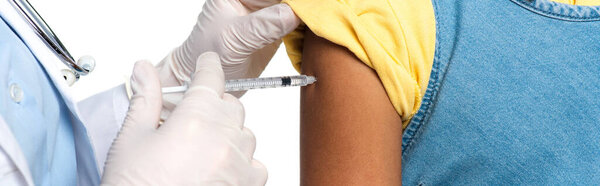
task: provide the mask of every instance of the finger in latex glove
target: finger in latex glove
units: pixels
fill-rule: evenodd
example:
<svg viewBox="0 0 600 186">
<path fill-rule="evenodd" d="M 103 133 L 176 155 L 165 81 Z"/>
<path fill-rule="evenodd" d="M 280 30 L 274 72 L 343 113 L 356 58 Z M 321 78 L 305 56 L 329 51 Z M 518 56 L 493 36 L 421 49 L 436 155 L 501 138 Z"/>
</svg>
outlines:
<svg viewBox="0 0 600 186">
<path fill-rule="evenodd" d="M 161 106 L 161 92 L 157 72 L 149 62 L 137 62 L 132 80 L 133 95 L 129 111 L 119 134 L 109 152 L 102 181 L 108 185 L 265 185 L 267 175 L 265 167 L 253 158 L 255 139 L 251 131 L 243 126 L 244 116 L 244 110 L 242 104 L 234 96 L 224 93 L 224 78 L 218 55 L 214 53 L 206 53 L 199 57 L 192 82 L 182 101 L 174 110 L 172 114 L 162 125 L 158 125 Z"/>
<path fill-rule="evenodd" d="M 226 79 L 254 78 L 260 75 L 280 45 L 282 37 L 294 30 L 301 22 L 287 4 L 277 4 L 281 1 L 275 0 L 207 0 L 190 35 L 182 45 L 172 51 L 168 56 L 164 58 L 158 66 L 162 86 L 179 86 L 191 79 L 190 75 L 195 67 L 195 61 L 200 54 L 207 51 L 216 51 L 222 57 L 222 66 Z M 164 105 L 161 115 L 161 119 L 166 119 L 177 104 L 182 98 L 183 93 L 163 94 Z M 241 97 L 246 91 L 230 93 L 237 97 Z"/>
<path fill-rule="evenodd" d="M 185 82 L 190 80 L 190 75 L 195 67 L 195 59 L 202 53 L 209 51 L 215 51 L 220 55 L 226 79 L 233 79 L 258 77 L 274 54 L 281 42 L 281 38 L 292 31 L 299 25 L 300 21 L 287 4 L 277 4 L 279 1 L 242 0 L 207 0 L 188 39 L 179 47 L 172 51 L 161 63 L 160 68 L 169 69 L 165 76 L 161 75 L 161 82 L 176 82 L 180 85 Z M 238 92 L 236 96 L 242 96 Z"/>
</svg>

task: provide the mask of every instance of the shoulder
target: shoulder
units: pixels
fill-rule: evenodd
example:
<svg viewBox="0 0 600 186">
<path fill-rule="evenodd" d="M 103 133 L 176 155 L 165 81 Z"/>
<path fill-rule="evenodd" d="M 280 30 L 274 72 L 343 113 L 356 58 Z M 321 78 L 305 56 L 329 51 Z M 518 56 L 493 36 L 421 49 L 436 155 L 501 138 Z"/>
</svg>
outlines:
<svg viewBox="0 0 600 186">
<path fill-rule="evenodd" d="M 300 63 L 301 59 L 301 52 L 295 51 L 302 47 L 293 47 L 290 45 L 302 45 L 301 40 L 304 30 L 303 26 L 310 28 L 315 34 L 328 40 L 334 43 L 345 47 L 352 51 L 358 58 L 364 62 L 368 61 L 368 56 L 364 50 L 365 44 L 371 41 L 379 41 L 386 48 L 400 48 L 396 46 L 407 44 L 404 38 L 413 38 L 414 41 L 426 44 L 434 43 L 435 27 L 435 22 L 432 3 L 427 0 L 371 0 L 367 1 L 359 0 L 323 0 L 319 1 L 309 0 L 284 0 L 283 3 L 287 3 L 304 23 L 298 31 L 294 32 L 284 39 L 288 48 L 288 53 L 295 56 L 291 57 L 294 63 Z M 300 64 L 295 64 L 297 68 Z"/>
<path fill-rule="evenodd" d="M 367 66 L 375 70 L 383 83 L 392 103 L 404 120 L 408 120 L 417 109 L 428 82 L 435 46 L 435 18 L 432 2 L 427 0 L 328 0 L 315 1 L 311 0 L 284 0 L 283 2 L 289 4 L 305 25 L 284 38 L 285 44 L 289 55 L 295 68 L 299 71 L 302 61 L 302 51 L 305 47 L 303 42 L 304 30 L 308 27 L 316 35 L 336 44 L 346 48 Z"/>
</svg>

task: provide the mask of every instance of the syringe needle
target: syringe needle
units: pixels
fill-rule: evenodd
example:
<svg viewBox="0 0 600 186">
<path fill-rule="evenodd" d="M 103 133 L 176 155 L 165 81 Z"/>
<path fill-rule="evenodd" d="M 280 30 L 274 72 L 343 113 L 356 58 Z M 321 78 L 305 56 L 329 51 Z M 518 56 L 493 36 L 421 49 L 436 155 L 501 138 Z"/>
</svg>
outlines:
<svg viewBox="0 0 600 186">
<path fill-rule="evenodd" d="M 257 78 L 243 79 L 227 80 L 225 84 L 225 92 L 243 91 L 253 89 L 276 88 L 294 86 L 305 86 L 316 82 L 316 78 L 312 76 L 300 75 L 295 76 L 270 77 L 264 78 Z M 166 87 L 162 88 L 163 95 L 164 94 L 184 92 L 188 89 L 187 85 L 171 87 Z"/>
</svg>

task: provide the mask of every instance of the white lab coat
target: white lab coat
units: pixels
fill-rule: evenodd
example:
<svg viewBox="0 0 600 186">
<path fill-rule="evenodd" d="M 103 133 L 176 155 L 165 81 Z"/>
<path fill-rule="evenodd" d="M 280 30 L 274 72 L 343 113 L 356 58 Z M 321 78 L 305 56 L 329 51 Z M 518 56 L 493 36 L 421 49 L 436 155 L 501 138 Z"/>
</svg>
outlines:
<svg viewBox="0 0 600 186">
<path fill-rule="evenodd" d="M 89 137 L 95 156 L 98 171 L 101 175 L 108 151 L 121 126 L 123 120 L 126 114 L 129 103 L 124 84 L 118 86 L 90 97 L 80 102 L 76 102 L 69 87 L 64 80 L 59 70 L 66 68 L 59 59 L 52 52 L 21 17 L 8 1 L 4 0 L 0 0 L 0 14 L 12 27 L 21 37 L 39 61 L 50 77 L 55 86 L 61 94 L 64 101 L 71 113 L 73 119 L 74 125 L 83 125 L 87 130 L 87 136 Z M 21 151 L 18 144 L 9 127 L 0 115 L 0 185 L 33 185 L 32 177 L 29 171 L 25 157 Z M 79 185 L 85 185 L 91 182 L 85 180 L 87 175 L 78 175 L 78 181 Z"/>
</svg>

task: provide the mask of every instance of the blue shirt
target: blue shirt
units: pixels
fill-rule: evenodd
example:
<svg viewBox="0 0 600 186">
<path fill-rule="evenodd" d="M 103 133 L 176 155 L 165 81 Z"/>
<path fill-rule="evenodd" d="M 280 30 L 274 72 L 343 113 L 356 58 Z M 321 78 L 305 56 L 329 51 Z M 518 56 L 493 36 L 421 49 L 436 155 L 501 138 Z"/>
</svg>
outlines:
<svg viewBox="0 0 600 186">
<path fill-rule="evenodd" d="M 26 45 L 4 20 L 0 18 L 0 113 L 12 131 L 27 161 L 35 185 L 76 185 L 77 179 L 77 166 L 71 114 L 48 75 Z"/>
</svg>

